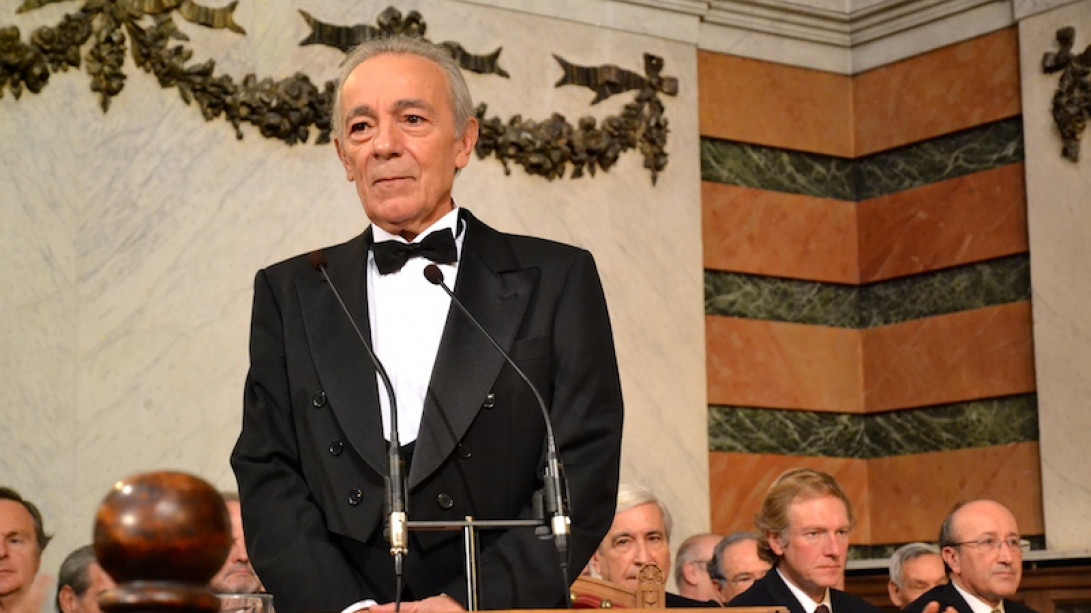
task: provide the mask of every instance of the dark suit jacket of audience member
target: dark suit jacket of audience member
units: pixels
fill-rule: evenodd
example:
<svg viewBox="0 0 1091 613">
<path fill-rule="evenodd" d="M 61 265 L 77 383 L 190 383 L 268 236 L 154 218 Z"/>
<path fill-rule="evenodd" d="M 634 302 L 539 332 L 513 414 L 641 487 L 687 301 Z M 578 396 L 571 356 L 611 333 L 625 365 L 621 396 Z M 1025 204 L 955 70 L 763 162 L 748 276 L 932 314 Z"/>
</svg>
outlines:
<svg viewBox="0 0 1091 613">
<path fill-rule="evenodd" d="M 766 606 L 775 605 L 786 606 L 790 613 L 807 613 L 775 568 L 769 571 L 763 578 L 755 582 L 748 590 L 737 596 L 728 603 L 728 607 L 751 606 Z M 831 588 L 830 595 L 832 613 L 881 613 L 881 609 L 856 596 Z"/>
<path fill-rule="evenodd" d="M 951 582 L 944 585 L 936 586 L 908 605 L 903 609 L 903 613 L 921 613 L 927 604 L 937 600 L 940 604 L 940 613 L 948 606 L 954 607 L 958 613 L 972 613 L 970 606 Z M 1004 613 L 1037 613 L 1035 610 L 1015 601 L 1003 599 Z"/>
<path fill-rule="evenodd" d="M 668 608 L 692 608 L 715 607 L 719 609 L 720 605 L 714 601 L 701 601 L 682 596 L 675 593 L 665 592 L 665 606 Z"/>
</svg>

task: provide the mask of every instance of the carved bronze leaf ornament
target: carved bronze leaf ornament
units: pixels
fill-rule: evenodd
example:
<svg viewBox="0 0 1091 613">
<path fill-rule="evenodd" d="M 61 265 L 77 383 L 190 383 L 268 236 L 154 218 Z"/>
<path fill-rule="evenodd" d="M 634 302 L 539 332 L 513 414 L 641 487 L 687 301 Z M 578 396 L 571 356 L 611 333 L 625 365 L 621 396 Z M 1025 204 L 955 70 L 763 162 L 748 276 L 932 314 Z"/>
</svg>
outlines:
<svg viewBox="0 0 1091 613">
<path fill-rule="evenodd" d="M 1073 162 L 1078 161 L 1081 136 L 1091 116 L 1091 44 L 1079 55 L 1072 52 L 1075 41 L 1075 29 L 1069 25 L 1056 31 L 1056 38 L 1059 48 L 1057 52 L 1046 52 L 1043 57 L 1042 67 L 1045 74 L 1062 73 L 1052 100 L 1052 116 L 1062 139 L 1062 156 Z"/>
<path fill-rule="evenodd" d="M 248 74 L 239 83 L 226 74 L 217 74 L 213 60 L 192 64 L 193 51 L 182 44 L 190 40 L 176 25 L 175 14 L 192 24 L 245 36 L 247 32 L 233 20 L 238 2 L 212 9 L 194 0 L 84 0 L 79 10 L 65 15 L 56 25 L 37 28 L 24 43 L 16 26 L 0 27 L 0 98 L 8 89 L 17 100 L 25 91 L 40 94 L 53 72 L 84 68 L 104 113 L 109 111 L 111 100 L 123 92 L 128 75 L 123 70 L 127 52 L 137 67 L 155 76 L 161 88 L 175 88 L 185 104 L 195 104 L 207 122 L 222 117 L 233 125 L 237 139 L 243 139 L 242 124 L 252 124 L 264 137 L 278 139 L 290 145 L 307 141 L 313 128 L 317 133 L 315 144 L 329 143 L 334 80 L 318 86 L 302 73 L 278 80 Z M 660 95 L 675 96 L 679 92 L 678 79 L 662 76 L 663 58 L 645 53 L 643 74 L 613 65 L 578 66 L 554 54 L 563 74 L 553 87 L 580 86 L 595 92 L 591 105 L 616 95 L 635 92 L 620 114 L 597 119 L 587 114 L 572 124 L 559 112 L 542 121 L 520 117 L 487 117 L 487 104 L 481 102 L 475 110 L 482 129 L 475 153 L 479 158 L 496 157 L 510 175 L 512 163 L 549 180 L 608 171 L 628 149 L 638 149 L 654 185 L 668 161 L 666 147 L 669 125 Z M 404 14 L 392 6 L 380 12 L 374 24 L 341 25 L 326 23 L 302 9 L 299 14 L 312 30 L 300 45 L 322 44 L 345 52 L 365 40 L 398 34 L 424 38 L 428 26 L 417 10 Z M 500 60 L 502 48 L 483 54 L 472 53 L 456 41 L 441 42 L 464 70 L 508 79 Z M 72 0 L 24 0 L 17 13 Z"/>
</svg>

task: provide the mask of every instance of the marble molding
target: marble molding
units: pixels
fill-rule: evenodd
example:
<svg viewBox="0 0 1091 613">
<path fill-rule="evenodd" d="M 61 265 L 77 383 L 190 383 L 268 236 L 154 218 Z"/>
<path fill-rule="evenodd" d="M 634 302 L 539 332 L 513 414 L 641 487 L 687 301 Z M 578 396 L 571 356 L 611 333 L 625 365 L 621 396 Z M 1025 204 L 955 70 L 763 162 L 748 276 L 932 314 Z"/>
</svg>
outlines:
<svg viewBox="0 0 1091 613">
<path fill-rule="evenodd" d="M 45 553 L 43 568 L 55 570 L 66 552 L 90 540 L 93 510 L 115 480 L 140 471 L 169 468 L 197 473 L 223 488 L 235 487 L 226 459 L 240 426 L 253 273 L 261 266 L 357 235 L 368 223 L 330 145 L 286 146 L 251 134 L 238 142 L 230 125 L 211 123 L 126 60 L 126 87 L 103 115 L 81 72 L 58 73 L 34 99 L 0 97 L 0 212 L 0 243 L 9 257 L 0 274 L 8 289 L 0 300 L 0 383 L 10 425 L 0 432 L 0 472 L 5 482 L 39 503 L 57 540 Z M 669 164 L 653 188 L 638 156 L 625 156 L 610 172 L 576 181 L 549 181 L 517 172 L 508 177 L 494 160 L 473 160 L 456 182 L 456 199 L 495 228 L 556 239 L 586 247 L 595 255 L 610 307 L 627 407 L 622 477 L 649 485 L 670 505 L 679 535 L 708 529 L 707 401 L 705 396 L 696 77 L 694 48 L 668 39 L 454 0 L 422 0 L 412 5 L 424 15 L 435 40 L 465 40 L 467 23 L 482 47 L 500 47 L 512 79 L 466 75 L 477 100 L 488 102 L 491 114 L 545 119 L 554 111 L 570 116 L 616 114 L 624 101 L 611 99 L 591 108 L 591 94 L 580 88 L 553 88 L 560 71 L 551 51 L 581 65 L 615 64 L 640 70 L 644 51 L 664 57 L 665 71 L 681 81 L 680 95 L 663 100 L 670 118 Z M 333 23 L 371 22 L 390 2 L 346 0 L 241 0 L 234 14 L 246 37 L 178 25 L 229 74 L 289 75 L 302 70 L 316 83 L 334 78 L 340 51 L 297 44 L 308 34 L 299 7 Z M 59 19 L 73 4 L 57 3 L 17 16 L 20 0 L 0 0 L 0 24 L 16 24 L 24 32 Z"/>
<path fill-rule="evenodd" d="M 1044 52 L 1056 50 L 1055 34 L 1060 27 L 1073 26 L 1082 38 L 1091 33 L 1091 0 L 1070 3 L 1030 2 L 1020 4 L 1020 11 L 1028 16 L 1019 23 L 1029 233 L 1034 299 L 1033 304 L 1035 360 L 1040 415 L 1043 504 L 1048 549 L 1062 551 L 1091 551 L 1091 446 L 1087 446 L 1087 433 L 1091 431 L 1091 412 L 1086 409 L 1091 393 L 1091 309 L 1091 257 L 1086 246 L 1091 242 L 1091 160 L 1084 156 L 1076 164 L 1059 156 L 1061 142 L 1049 112 L 1057 76 L 1042 73 L 1041 63 Z"/>
</svg>

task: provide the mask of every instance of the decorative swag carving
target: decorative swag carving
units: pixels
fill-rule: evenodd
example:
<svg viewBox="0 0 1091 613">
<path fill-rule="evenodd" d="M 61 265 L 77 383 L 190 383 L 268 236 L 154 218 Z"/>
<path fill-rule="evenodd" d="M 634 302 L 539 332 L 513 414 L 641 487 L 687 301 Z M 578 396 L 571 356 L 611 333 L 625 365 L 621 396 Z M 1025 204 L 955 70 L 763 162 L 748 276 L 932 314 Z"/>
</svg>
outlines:
<svg viewBox="0 0 1091 613">
<path fill-rule="evenodd" d="M 1055 124 L 1062 138 L 1062 156 L 1074 162 L 1078 161 L 1080 146 L 1080 139 L 1088 121 L 1091 117 L 1091 44 L 1081 54 L 1073 54 L 1072 50 L 1075 42 L 1075 27 L 1067 26 L 1056 31 L 1056 40 L 1060 48 L 1057 52 L 1045 52 L 1042 62 L 1043 71 L 1048 74 L 1062 72 L 1052 102 L 1052 113 Z"/>
<path fill-rule="evenodd" d="M 214 60 L 192 64 L 193 51 L 182 44 L 190 40 L 174 21 L 175 14 L 194 24 L 244 35 L 246 31 L 233 21 L 237 2 L 221 8 L 204 7 L 193 0 L 83 0 L 82 6 L 55 25 L 37 28 L 24 43 L 16 26 L 0 27 L 0 98 L 7 88 L 18 100 L 25 91 L 40 94 L 53 72 L 83 67 L 91 78 L 90 89 L 97 95 L 103 112 L 109 112 L 111 100 L 122 93 L 128 75 L 123 70 L 127 50 L 137 67 L 155 76 L 162 88 L 175 88 L 186 104 L 196 104 L 206 121 L 222 118 L 232 123 L 237 138 L 243 139 L 242 124 L 251 124 L 265 137 L 278 139 L 289 145 L 307 141 L 313 128 L 317 133 L 315 144 L 330 142 L 330 110 L 335 84 L 332 80 L 318 86 L 302 72 L 280 80 L 248 74 L 238 83 L 229 75 L 216 73 Z M 667 163 L 668 120 L 659 94 L 677 95 L 678 79 L 662 76 L 663 58 L 645 53 L 642 74 L 611 65 L 591 67 L 573 65 L 555 54 L 563 75 L 553 86 L 578 85 L 596 92 L 592 105 L 617 94 L 635 92 L 620 114 L 599 120 L 587 114 L 573 124 L 557 112 L 541 122 L 516 115 L 508 119 L 488 116 L 485 102 L 475 109 L 482 129 L 476 152 L 479 158 L 496 157 L 509 175 L 512 163 L 549 180 L 609 170 L 627 150 L 638 149 L 654 184 Z M 428 26 L 416 10 L 405 14 L 390 6 L 377 17 L 375 26 L 361 24 L 348 26 L 323 23 L 305 11 L 298 11 L 312 30 L 300 45 L 320 44 L 346 51 L 363 40 L 395 34 L 423 37 Z M 441 42 L 466 70 L 505 78 L 509 75 L 500 65 L 500 48 L 488 54 L 474 55 L 455 42 Z M 65 0 L 25 0 L 16 12 L 25 12 Z"/>
</svg>

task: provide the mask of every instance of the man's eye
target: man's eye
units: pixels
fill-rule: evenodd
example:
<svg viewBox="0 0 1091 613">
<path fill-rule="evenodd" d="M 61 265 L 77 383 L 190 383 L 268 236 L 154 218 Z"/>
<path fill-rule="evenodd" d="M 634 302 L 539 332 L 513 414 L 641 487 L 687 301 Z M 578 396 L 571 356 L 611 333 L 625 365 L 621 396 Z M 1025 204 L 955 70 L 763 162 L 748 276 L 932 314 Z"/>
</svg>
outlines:
<svg viewBox="0 0 1091 613">
<path fill-rule="evenodd" d="M 349 129 L 350 133 L 356 133 L 361 132 L 366 130 L 370 127 L 368 123 L 362 122 L 358 122 L 350 124 Z"/>
<path fill-rule="evenodd" d="M 424 122 L 424 118 L 418 115 L 408 115 L 405 119 L 406 122 L 410 124 L 419 124 Z"/>
</svg>

